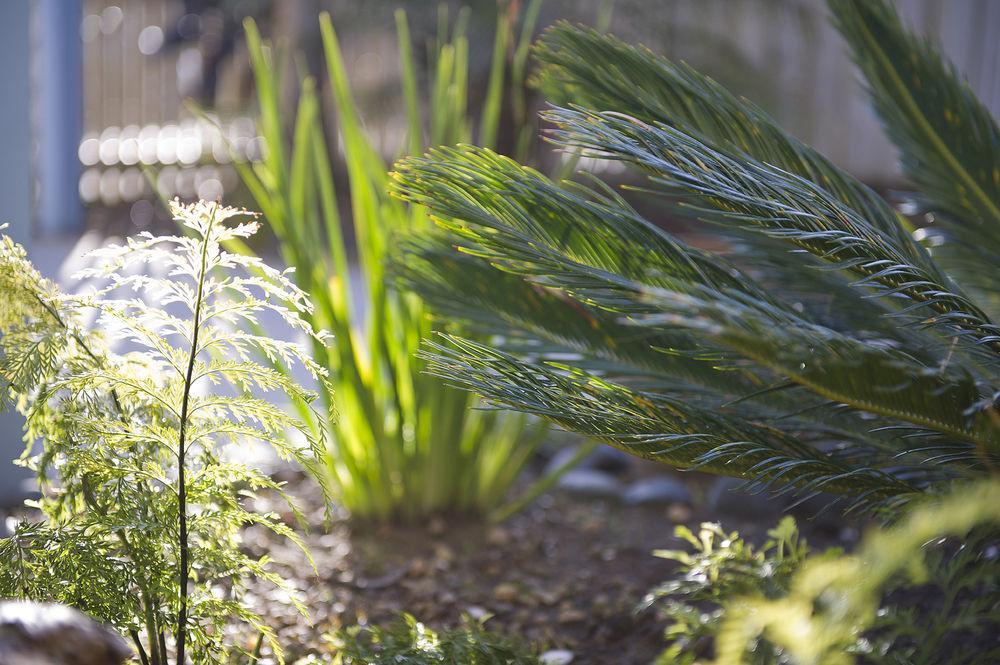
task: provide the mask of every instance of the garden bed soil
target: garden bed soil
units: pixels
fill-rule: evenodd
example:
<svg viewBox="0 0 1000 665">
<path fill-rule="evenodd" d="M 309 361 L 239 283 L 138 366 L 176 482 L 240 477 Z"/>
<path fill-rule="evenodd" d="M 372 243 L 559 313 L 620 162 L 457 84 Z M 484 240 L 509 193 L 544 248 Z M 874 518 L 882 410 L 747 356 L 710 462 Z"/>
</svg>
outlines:
<svg viewBox="0 0 1000 665">
<path fill-rule="evenodd" d="M 654 549 L 686 547 L 673 533 L 680 522 L 696 530 L 701 521 L 720 521 L 726 530 L 737 529 L 751 541 L 762 541 L 778 518 L 762 514 L 759 519 L 724 515 L 709 509 L 709 479 L 697 474 L 682 474 L 692 493 L 694 505 L 626 506 L 615 500 L 585 499 L 554 492 L 498 526 L 441 516 L 423 525 L 364 526 L 339 518 L 324 526 L 322 501 L 315 484 L 297 474 L 289 474 L 289 486 L 312 523 L 307 542 L 315 558 L 316 574 L 303 554 L 286 541 L 254 527 L 246 535 L 246 544 L 254 554 L 267 554 L 275 560 L 275 569 L 302 590 L 301 600 L 311 609 L 312 625 L 305 621 L 269 587 L 257 586 L 254 602 L 277 632 L 291 662 L 308 654 L 323 656 L 332 650 L 327 636 L 341 625 L 387 623 L 404 610 L 435 629 L 459 624 L 463 616 L 490 617 L 485 625 L 494 632 L 521 637 L 541 650 L 564 649 L 574 652 L 574 665 L 649 664 L 662 649 L 663 623 L 651 612 L 634 612 L 645 592 L 669 577 L 673 563 L 651 555 Z M 806 523 L 801 526 L 814 544 L 823 546 L 848 537 Z M 264 498 L 259 509 L 278 509 L 278 504 Z"/>
</svg>

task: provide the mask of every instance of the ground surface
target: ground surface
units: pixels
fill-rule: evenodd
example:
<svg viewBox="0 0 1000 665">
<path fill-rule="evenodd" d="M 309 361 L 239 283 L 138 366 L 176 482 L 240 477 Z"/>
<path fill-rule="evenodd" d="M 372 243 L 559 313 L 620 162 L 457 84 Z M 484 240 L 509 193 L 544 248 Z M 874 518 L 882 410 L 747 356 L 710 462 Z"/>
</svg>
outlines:
<svg viewBox="0 0 1000 665">
<path fill-rule="evenodd" d="M 308 653 L 323 654 L 327 649 L 322 636 L 342 624 L 389 622 L 399 611 L 406 611 L 435 628 L 457 625 L 462 614 L 493 616 L 486 625 L 496 632 L 521 636 L 541 649 L 566 649 L 574 653 L 573 665 L 604 664 L 648 664 L 662 648 L 662 624 L 650 613 L 636 615 L 634 609 L 646 591 L 669 576 L 672 564 L 651 554 L 654 549 L 681 547 L 673 532 L 677 522 L 696 528 L 701 521 L 718 521 L 759 541 L 776 519 L 773 515 L 725 515 L 709 499 L 711 480 L 693 474 L 684 477 L 691 492 L 691 505 L 624 506 L 620 501 L 578 497 L 555 491 L 497 527 L 443 517 L 421 526 L 362 527 L 338 519 L 324 531 L 320 496 L 311 482 L 293 475 L 287 478 L 315 523 L 307 539 L 320 574 L 314 574 L 302 552 L 262 531 L 249 531 L 245 542 L 255 554 L 270 553 L 280 573 L 296 581 L 316 625 L 310 627 L 267 588 L 259 587 L 258 607 L 278 629 L 291 661 Z M 803 529 L 828 542 L 844 537 L 806 522 Z M 265 499 L 260 508 L 277 508 Z"/>
</svg>

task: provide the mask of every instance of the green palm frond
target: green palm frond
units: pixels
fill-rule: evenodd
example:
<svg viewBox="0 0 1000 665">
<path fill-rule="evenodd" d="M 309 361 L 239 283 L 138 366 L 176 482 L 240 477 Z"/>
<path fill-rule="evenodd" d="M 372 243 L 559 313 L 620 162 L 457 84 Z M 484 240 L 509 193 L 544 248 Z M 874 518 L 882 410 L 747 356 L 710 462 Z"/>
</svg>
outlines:
<svg viewBox="0 0 1000 665">
<path fill-rule="evenodd" d="M 560 144 L 584 149 L 602 157 L 627 161 L 648 172 L 660 191 L 681 197 L 692 207 L 721 223 L 739 225 L 791 243 L 838 268 L 857 274 L 860 286 L 873 287 L 880 296 L 893 299 L 906 298 L 903 311 L 911 316 L 928 309 L 920 322 L 990 352 L 985 360 L 995 365 L 1000 355 L 1000 330 L 979 307 L 958 290 L 933 266 L 926 268 L 906 260 L 908 251 L 857 212 L 843 205 L 819 185 L 756 160 L 731 158 L 693 137 L 665 125 L 645 123 L 618 113 L 599 113 L 583 110 L 558 109 L 546 115 L 560 127 L 553 135 Z"/>
<path fill-rule="evenodd" d="M 684 284 L 699 283 L 719 289 L 736 289 L 770 302 L 771 297 L 718 256 L 682 244 L 641 217 L 621 201 L 580 187 L 575 191 L 562 188 L 540 174 L 492 151 L 467 146 L 433 149 L 426 158 L 402 159 L 393 175 L 393 193 L 405 199 L 428 207 L 441 224 L 458 235 L 478 242 L 466 250 L 523 275 L 531 275 L 541 284 L 560 282 L 559 271 L 564 263 L 592 267 L 595 279 L 607 286 L 601 298 L 611 301 L 616 290 L 630 291 L 629 280 L 633 279 L 664 288 L 683 288 Z M 635 302 L 624 294 L 619 304 L 623 307 Z"/>
<path fill-rule="evenodd" d="M 782 380 L 778 374 L 770 375 L 761 368 L 745 368 L 722 347 L 713 345 L 705 336 L 694 337 L 682 331 L 642 328 L 622 319 L 619 314 L 575 300 L 558 289 L 544 287 L 506 271 L 496 271 L 487 262 L 464 251 L 455 252 L 440 236 L 405 246 L 395 268 L 404 285 L 433 305 L 443 324 L 460 319 L 472 330 L 493 333 L 493 347 L 517 355 L 527 355 L 534 359 L 572 362 L 573 366 L 633 388 L 664 392 L 715 409 L 725 408 L 729 412 L 819 440 L 843 435 L 898 452 L 893 443 L 876 439 L 896 437 L 891 431 L 877 436 L 870 431 L 876 423 L 861 420 L 824 399 L 800 391 L 788 390 L 795 385 Z"/>
<path fill-rule="evenodd" d="M 930 41 L 907 30 L 894 10 L 883 0 L 829 0 L 833 20 L 850 47 L 852 55 L 866 79 L 873 104 L 889 136 L 901 151 L 904 171 L 920 190 L 920 195 L 935 217 L 935 223 L 925 232 L 935 236 L 933 254 L 989 311 L 1000 315 L 1000 299 L 994 273 L 1000 262 L 1000 129 L 989 110 L 976 97 L 965 80 Z"/>
<path fill-rule="evenodd" d="M 456 252 L 440 237 L 406 245 L 396 271 L 406 287 L 414 290 L 433 306 L 442 322 L 460 320 L 472 325 L 474 330 L 502 336 L 493 343 L 502 348 L 550 359 L 573 356 L 576 364 L 633 385 L 638 382 L 672 386 L 687 393 L 708 393 L 734 399 L 765 387 L 756 375 L 734 368 L 728 372 L 718 372 L 722 351 L 698 344 L 684 333 L 646 331 L 621 320 L 620 315 L 573 299 L 558 289 L 543 286 L 506 271 L 498 271 L 486 261 L 469 253 L 473 249 L 468 243 L 460 247 L 467 251 Z M 673 348 L 674 353 L 666 354 L 659 349 Z"/>
<path fill-rule="evenodd" d="M 442 323 L 460 320 L 475 330 L 493 333 L 493 347 L 517 355 L 527 355 L 534 359 L 572 362 L 573 366 L 634 388 L 663 392 L 697 402 L 707 408 L 721 409 L 793 432 L 812 431 L 817 437 L 844 436 L 863 439 L 895 454 L 900 450 L 898 444 L 869 432 L 875 424 L 802 391 L 788 390 L 795 385 L 782 381 L 779 374 L 769 375 L 760 367 L 751 369 L 740 365 L 737 358 L 721 346 L 713 345 L 705 335 L 692 336 L 680 330 L 637 326 L 616 313 L 574 299 L 558 289 L 543 286 L 506 271 L 498 271 L 468 251 L 454 252 L 442 236 L 405 246 L 395 268 L 400 279 L 435 308 Z M 508 232 L 502 228 L 500 234 L 484 234 L 487 239 Z M 636 283 L 636 290 L 648 288 Z"/>
<path fill-rule="evenodd" d="M 1000 464 L 1000 420 L 995 405 L 1000 357 L 1000 329 L 983 308 L 963 292 L 910 235 L 900 216 L 866 187 L 781 130 L 766 115 L 698 73 L 603 35 L 563 24 L 549 31 L 538 48 L 542 86 L 559 101 L 583 105 L 549 111 L 553 142 L 593 157 L 623 161 L 643 170 L 674 213 L 715 222 L 725 250 L 713 253 L 689 246 L 646 220 L 607 186 L 557 185 L 534 171 L 482 148 L 439 148 L 398 163 L 390 185 L 394 194 L 426 208 L 444 233 L 403 248 L 395 273 L 441 312 L 494 336 L 488 345 L 454 336 L 425 348 L 432 372 L 501 406 L 533 413 L 654 460 L 740 476 L 759 489 L 784 485 L 788 491 L 841 493 L 849 505 L 890 505 L 961 479 L 992 473 Z"/>
<path fill-rule="evenodd" d="M 536 47 L 536 55 L 542 66 L 538 79 L 551 102 L 562 105 L 574 104 L 594 110 L 623 112 L 643 121 L 661 123 L 701 139 L 733 157 L 747 156 L 819 184 L 837 200 L 864 216 L 866 220 L 900 247 L 908 260 L 926 268 L 930 263 L 925 251 L 911 242 L 902 220 L 882 198 L 822 155 L 784 131 L 773 119 L 746 99 L 738 98 L 709 77 L 682 63 L 674 63 L 644 47 L 629 45 L 611 36 L 563 22 L 548 29 Z"/>
<path fill-rule="evenodd" d="M 883 0 L 829 0 L 834 22 L 849 45 L 856 62 L 865 75 L 874 105 L 890 135 L 903 153 L 905 170 L 934 208 L 946 214 L 959 227 L 990 239 L 995 248 L 1000 246 L 1000 130 L 988 109 L 981 103 L 961 76 L 931 42 L 905 29 L 895 11 Z"/>
<path fill-rule="evenodd" d="M 934 349 L 933 337 L 914 329 L 879 334 L 893 310 L 881 310 L 868 330 L 841 332 L 810 320 L 795 307 L 767 294 L 767 290 L 718 256 L 690 248 L 644 220 L 622 202 L 578 187 L 568 192 L 534 172 L 484 149 L 463 148 L 434 150 L 428 157 L 399 162 L 394 178 L 394 193 L 425 205 L 463 252 L 451 255 L 447 241 L 440 238 L 410 246 L 398 270 L 409 285 L 454 316 L 473 321 L 504 338 L 494 347 L 536 363 L 555 359 L 606 380 L 613 380 L 700 408 L 720 410 L 756 422 L 768 422 L 784 432 L 818 440 L 840 437 L 846 444 L 840 452 L 857 460 L 914 465 L 933 457 L 948 464 L 937 472 L 915 472 L 939 480 L 996 463 L 997 434 L 989 408 L 991 389 L 957 362 Z M 866 308 L 865 292 L 845 284 L 844 292 Z M 863 424 L 851 411 L 879 414 L 885 420 Z M 773 390 L 787 381 L 805 391 Z M 908 432 L 888 439 L 872 430 Z M 842 405 L 838 413 L 827 412 L 826 402 Z M 738 363 L 740 358 L 754 362 L 752 369 Z"/>
<path fill-rule="evenodd" d="M 1000 434 L 993 420 L 989 396 L 982 393 L 973 377 L 946 365 L 925 365 L 906 352 L 878 340 L 865 340 L 839 333 L 753 301 L 711 292 L 700 298 L 674 292 L 653 292 L 647 295 L 659 313 L 643 317 L 639 325 L 686 329 L 705 336 L 833 401 L 942 432 L 980 447 L 991 458 L 990 465 L 1000 461 Z"/>
<path fill-rule="evenodd" d="M 697 406 L 689 400 L 677 399 L 660 393 L 640 392 L 557 362 L 542 363 L 523 360 L 480 343 L 453 336 L 443 337 L 447 344 L 427 343 L 429 371 L 461 387 L 475 391 L 496 404 L 546 417 L 566 428 L 592 436 L 641 457 L 683 468 L 691 468 L 740 477 L 761 488 L 779 481 L 795 491 L 806 495 L 820 491 L 841 492 L 847 504 L 868 507 L 888 502 L 904 501 L 920 492 L 919 487 L 876 468 L 860 468 L 840 461 L 835 452 L 826 452 L 804 445 L 779 429 Z"/>
</svg>

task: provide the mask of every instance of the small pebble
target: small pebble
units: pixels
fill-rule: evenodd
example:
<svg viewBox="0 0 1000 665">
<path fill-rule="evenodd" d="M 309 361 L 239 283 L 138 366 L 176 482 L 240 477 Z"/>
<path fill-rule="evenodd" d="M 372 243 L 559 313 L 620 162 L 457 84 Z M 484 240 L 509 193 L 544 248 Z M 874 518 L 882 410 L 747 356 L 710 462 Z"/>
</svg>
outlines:
<svg viewBox="0 0 1000 665">
<path fill-rule="evenodd" d="M 481 607 L 477 606 L 469 606 L 466 610 L 466 614 L 472 619 L 478 621 L 482 620 L 491 614 L 489 611 Z"/>
<path fill-rule="evenodd" d="M 518 598 L 520 591 L 516 585 L 509 583 L 500 583 L 494 589 L 494 598 L 503 602 L 512 602 Z"/>
<path fill-rule="evenodd" d="M 618 498 L 621 488 L 619 482 L 612 476 L 602 471 L 578 468 L 570 471 L 563 475 L 558 482 L 558 487 L 562 490 L 574 495 L 590 498 Z"/>
<path fill-rule="evenodd" d="M 538 597 L 542 604 L 549 606 L 553 606 L 561 600 L 563 594 L 558 591 L 552 590 L 554 591 L 544 591 L 539 593 Z"/>
<path fill-rule="evenodd" d="M 506 546 L 510 541 L 510 536 L 508 531 L 500 527 L 492 527 L 487 534 L 487 540 L 488 544 L 498 547 Z"/>
<path fill-rule="evenodd" d="M 688 522 L 692 516 L 692 512 L 689 506 L 682 503 L 671 503 L 667 510 L 667 517 L 671 522 L 680 523 Z"/>
<path fill-rule="evenodd" d="M 588 615 L 580 609 L 570 607 L 562 609 L 558 614 L 557 621 L 561 624 L 567 624 L 585 621 Z"/>
<path fill-rule="evenodd" d="M 429 522 L 428 527 L 429 533 L 435 536 L 441 536 L 446 532 L 447 526 L 444 520 L 439 517 L 435 517 Z"/>
<path fill-rule="evenodd" d="M 437 560 L 448 562 L 453 562 L 455 559 L 455 551 L 447 545 L 443 544 L 437 544 L 434 549 L 434 555 Z"/>
<path fill-rule="evenodd" d="M 543 652 L 539 658 L 541 663 L 544 665 L 567 665 L 573 662 L 575 656 L 574 653 L 568 650 L 560 649 Z"/>
<path fill-rule="evenodd" d="M 607 594 L 601 593 L 595 596 L 592 603 L 592 609 L 599 614 L 603 615 L 606 614 L 610 607 L 610 600 Z"/>
<path fill-rule="evenodd" d="M 666 505 L 672 503 L 691 503 L 691 495 L 683 483 L 669 476 L 654 476 L 639 479 L 630 484 L 622 493 L 622 500 L 627 505 L 646 505 L 657 504 Z"/>
</svg>

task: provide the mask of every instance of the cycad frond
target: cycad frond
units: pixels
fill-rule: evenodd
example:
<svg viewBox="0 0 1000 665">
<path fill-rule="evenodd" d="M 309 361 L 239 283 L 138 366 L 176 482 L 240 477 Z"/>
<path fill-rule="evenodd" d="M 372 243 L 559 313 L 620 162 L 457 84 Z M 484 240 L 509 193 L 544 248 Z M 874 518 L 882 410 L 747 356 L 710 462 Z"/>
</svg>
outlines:
<svg viewBox="0 0 1000 665">
<path fill-rule="evenodd" d="M 870 507 L 905 500 L 920 492 L 919 488 L 878 468 L 860 468 L 841 462 L 835 453 L 827 453 L 804 445 L 778 429 L 700 407 L 689 400 L 672 398 L 663 394 L 639 392 L 559 363 L 533 363 L 466 339 L 446 335 L 447 345 L 429 344 L 429 370 L 463 388 L 477 392 L 497 404 L 546 417 L 571 430 L 598 438 L 635 455 L 681 468 L 694 468 L 721 474 L 738 476 L 757 486 L 766 487 L 778 482 L 801 494 L 825 491 L 845 493 L 846 504 Z"/>
<path fill-rule="evenodd" d="M 737 225 L 788 241 L 834 266 L 857 274 L 860 285 L 875 288 L 878 294 L 889 299 L 906 298 L 903 311 L 912 315 L 928 310 L 921 322 L 990 352 L 986 360 L 995 365 L 1000 359 L 1000 330 L 979 307 L 956 289 L 934 266 L 924 267 L 907 260 L 908 250 L 814 183 L 753 159 L 734 159 L 686 134 L 662 124 L 648 124 L 621 114 L 562 109 L 546 114 L 559 128 L 553 135 L 560 144 L 584 149 L 602 157 L 626 161 L 644 169 L 663 192 L 685 198 L 695 209 L 723 223 Z"/>
<path fill-rule="evenodd" d="M 745 367 L 736 356 L 704 335 L 691 335 L 680 329 L 641 325 L 640 321 L 623 319 L 620 314 L 576 300 L 559 289 L 543 286 L 509 272 L 495 270 L 487 262 L 464 251 L 455 253 L 440 236 L 407 245 L 395 268 L 407 288 L 414 289 L 440 313 L 442 322 L 459 320 L 498 336 L 491 343 L 499 350 L 538 361 L 559 361 L 633 388 L 666 394 L 693 401 L 709 409 L 720 409 L 759 422 L 769 422 L 788 432 L 811 432 L 821 439 L 839 436 L 864 440 L 893 456 L 905 450 L 887 429 L 887 439 L 870 431 L 873 427 L 886 426 L 892 421 L 861 420 L 851 411 L 833 407 L 826 399 L 790 389 L 794 384 L 782 382 L 781 374 L 769 375 L 763 367 Z M 647 286 L 635 281 L 636 307 L 645 306 Z M 483 233 L 482 238 L 491 238 L 508 232 L 500 226 L 497 233 Z M 967 443 L 959 446 L 965 452 L 970 448 Z M 458 247 L 472 249 L 466 242 Z"/>
<path fill-rule="evenodd" d="M 733 398 L 763 388 L 756 376 L 736 370 L 720 374 L 716 368 L 721 358 L 710 349 L 700 348 L 683 334 L 650 333 L 620 320 L 620 315 L 573 299 L 557 289 L 546 287 L 505 271 L 498 271 L 485 260 L 469 253 L 476 250 L 467 242 L 456 252 L 441 235 L 408 244 L 397 262 L 396 271 L 406 287 L 413 290 L 433 306 L 441 321 L 460 320 L 472 324 L 472 329 L 502 336 L 496 343 L 506 349 L 520 351 L 544 358 L 574 356 L 576 360 L 619 380 L 668 382 L 693 393 L 701 389 L 723 392 Z M 656 349 L 671 348 L 679 351 L 668 355 Z M 686 347 L 691 353 L 678 352 Z"/>
<path fill-rule="evenodd" d="M 594 281 L 605 285 L 601 306 L 609 306 L 619 288 L 624 292 L 630 291 L 629 279 L 664 288 L 680 288 L 693 283 L 719 289 L 735 289 L 771 303 L 770 295 L 721 258 L 681 243 L 636 214 L 619 200 L 603 197 L 599 193 L 581 188 L 576 191 L 565 190 L 536 172 L 492 151 L 467 146 L 434 149 L 424 158 L 404 159 L 395 166 L 393 192 L 411 202 L 427 206 L 444 227 L 471 241 L 466 250 L 512 271 L 533 277 L 541 284 L 552 284 L 575 292 L 574 286 L 560 282 L 560 270 L 565 268 L 567 279 L 577 279 L 579 271 L 574 266 L 592 268 Z M 623 309 L 635 302 L 623 293 L 620 304 Z"/>
<path fill-rule="evenodd" d="M 498 335 L 491 347 L 457 338 L 428 349 L 434 372 L 501 405 L 541 415 L 644 456 L 674 464 L 741 476 L 760 488 L 781 484 L 807 494 L 821 490 L 843 493 L 848 503 L 886 505 L 963 478 L 992 473 L 1000 461 L 1000 431 L 995 405 L 1000 354 L 1000 329 L 980 306 L 963 293 L 908 234 L 897 215 L 867 188 L 782 131 L 766 116 L 703 76 L 602 35 L 561 26 L 547 33 L 538 52 L 544 62 L 543 83 L 564 98 L 609 111 L 558 109 L 548 113 L 556 143 L 601 159 L 617 159 L 643 169 L 676 213 L 717 221 L 729 251 L 725 257 L 688 246 L 644 219 L 621 197 L 604 187 L 560 186 L 502 156 L 474 147 L 441 148 L 398 163 L 392 186 L 397 195 L 426 207 L 448 236 L 409 246 L 400 275 L 443 311 Z M 450 244 L 466 256 L 448 255 Z"/>
<path fill-rule="evenodd" d="M 395 176 L 395 193 L 424 205 L 455 238 L 465 257 L 450 255 L 440 240 L 411 247 L 401 270 L 412 286 L 456 316 L 477 321 L 503 336 L 502 349 L 540 361 L 550 357 L 635 387 L 760 422 L 771 422 L 782 431 L 843 437 L 858 460 L 897 459 L 898 464 L 939 456 L 955 466 L 940 473 L 962 475 L 967 467 L 982 468 L 975 455 L 978 445 L 990 460 L 998 447 L 988 408 L 990 389 L 932 347 L 933 338 L 915 331 L 891 332 L 883 309 L 866 330 L 840 332 L 809 320 L 793 306 L 767 295 L 766 289 L 719 257 L 686 246 L 641 218 L 622 203 L 582 189 L 568 193 L 535 173 L 489 151 L 463 148 L 433 151 L 427 158 L 401 161 Z M 868 430 L 891 426 L 900 420 L 907 421 L 911 435 L 929 430 L 945 434 L 944 440 L 923 440 L 918 448 L 908 437 L 888 442 Z M 824 408 L 824 399 L 887 419 L 865 425 L 849 413 L 832 414 Z M 817 396 L 773 388 L 789 380 Z M 844 291 L 863 305 L 862 292 L 846 285 Z M 755 362 L 752 368 L 739 364 L 741 358 Z M 879 452 L 861 453 L 865 446 L 874 446 Z M 511 275 L 497 274 L 486 261 Z"/>
<path fill-rule="evenodd" d="M 995 278 L 995 267 L 1000 264 L 1000 129 L 989 110 L 976 97 L 965 80 L 930 41 L 906 30 L 896 12 L 883 0 L 829 0 L 833 18 L 866 79 L 873 104 L 889 136 L 900 149 L 905 172 L 917 187 L 926 205 L 935 213 L 935 224 L 926 231 L 938 237 L 933 244 L 935 257 L 990 311 L 1000 315 L 1000 297 Z"/>
<path fill-rule="evenodd" d="M 700 297 L 673 292 L 650 292 L 647 297 L 659 312 L 641 318 L 637 325 L 686 329 L 706 337 L 833 401 L 942 432 L 980 447 L 990 458 L 989 467 L 1000 460 L 1000 434 L 994 424 L 989 398 L 983 394 L 973 377 L 942 364 L 929 366 L 883 340 L 863 340 L 787 315 L 779 310 L 763 308 L 761 303 L 709 292 Z"/>
<path fill-rule="evenodd" d="M 900 217 L 872 190 L 833 164 L 826 158 L 785 131 L 769 116 L 746 99 L 738 98 L 709 77 L 682 63 L 674 63 L 643 47 L 629 45 L 611 36 L 583 27 L 574 27 L 564 22 L 549 28 L 536 47 L 536 55 L 543 66 L 538 78 L 550 101 L 560 105 L 575 104 L 592 110 L 622 112 L 646 122 L 658 122 L 697 137 L 735 158 L 745 156 L 772 165 L 818 184 L 844 205 L 859 212 L 873 226 L 897 244 L 908 261 L 926 268 L 930 263 L 925 251 L 911 242 Z"/>
</svg>

